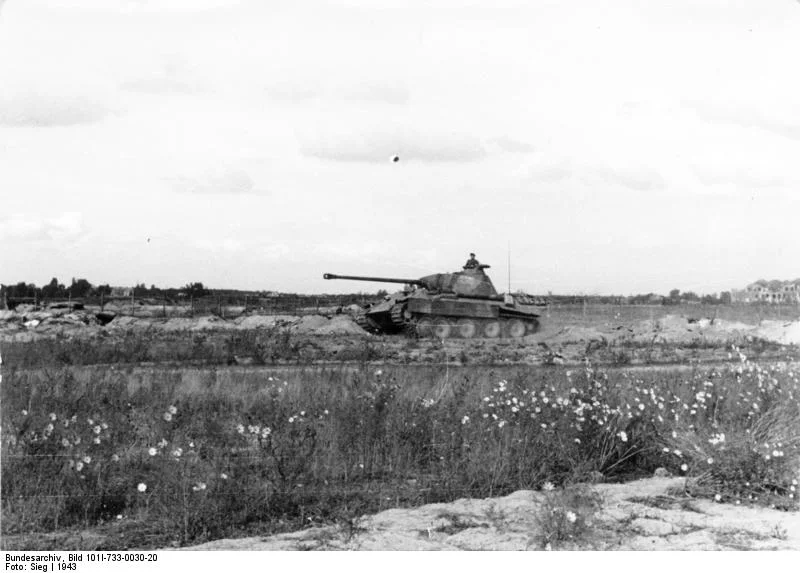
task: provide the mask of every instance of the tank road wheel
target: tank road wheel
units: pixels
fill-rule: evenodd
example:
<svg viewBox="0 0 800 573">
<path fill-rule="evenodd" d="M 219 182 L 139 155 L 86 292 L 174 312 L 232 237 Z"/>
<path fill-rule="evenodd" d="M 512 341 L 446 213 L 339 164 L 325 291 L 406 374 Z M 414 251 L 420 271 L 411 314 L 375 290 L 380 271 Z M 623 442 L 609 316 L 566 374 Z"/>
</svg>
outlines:
<svg viewBox="0 0 800 573">
<path fill-rule="evenodd" d="M 501 333 L 501 326 L 499 322 L 492 320 L 493 321 L 486 322 L 483 327 L 483 336 L 487 338 L 498 338 Z"/>
<path fill-rule="evenodd" d="M 525 335 L 527 331 L 527 327 L 525 322 L 521 320 L 517 319 L 512 319 L 505 323 L 505 332 L 507 337 L 512 338 L 520 338 Z"/>
<path fill-rule="evenodd" d="M 452 331 L 452 326 L 449 320 L 445 318 L 438 318 L 433 321 L 433 336 L 439 339 L 445 339 L 450 338 Z"/>
<path fill-rule="evenodd" d="M 524 322 L 518 319 L 512 319 L 507 322 L 505 326 L 505 330 L 506 334 L 509 338 L 520 338 L 524 336 L 526 332 L 526 327 Z"/>
<path fill-rule="evenodd" d="M 429 317 L 422 317 L 417 321 L 416 326 L 416 332 L 419 337 L 426 338 L 431 337 L 433 333 L 433 320 Z"/>
<path fill-rule="evenodd" d="M 541 325 L 538 319 L 534 319 L 532 320 L 531 320 L 528 326 L 529 332 L 532 334 L 538 333 L 541 329 Z"/>
<path fill-rule="evenodd" d="M 460 338 L 471 339 L 475 337 L 478 330 L 476 323 L 471 319 L 466 318 L 462 318 L 457 321 L 455 330 L 458 334 Z"/>
</svg>

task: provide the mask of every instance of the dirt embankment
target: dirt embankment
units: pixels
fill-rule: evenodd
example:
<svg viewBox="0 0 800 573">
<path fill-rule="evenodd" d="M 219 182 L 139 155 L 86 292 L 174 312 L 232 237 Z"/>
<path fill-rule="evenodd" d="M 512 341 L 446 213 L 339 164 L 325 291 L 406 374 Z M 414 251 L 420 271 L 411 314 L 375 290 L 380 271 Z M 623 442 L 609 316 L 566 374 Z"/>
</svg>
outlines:
<svg viewBox="0 0 800 573">
<path fill-rule="evenodd" d="M 145 311 L 136 316 L 118 315 L 112 311 L 89 308 L 76 310 L 66 309 L 52 309 L 36 310 L 26 304 L 13 311 L 0 311 L 0 339 L 25 341 L 44 336 L 91 336 L 106 332 L 154 330 L 166 332 L 238 331 L 266 328 L 279 328 L 302 334 L 337 335 L 366 335 L 365 331 L 355 323 L 351 317 L 345 314 L 332 316 L 312 315 L 302 317 L 287 315 L 264 315 L 250 314 L 227 319 L 212 315 L 196 317 L 183 317 L 179 316 L 155 318 Z"/>
<path fill-rule="evenodd" d="M 781 345 L 800 345 L 800 321 L 764 320 L 756 324 L 705 318 L 698 319 L 675 315 L 667 315 L 658 319 L 633 322 L 611 321 L 597 324 L 564 326 L 555 319 L 545 323 L 543 331 L 520 340 L 526 347 L 542 349 L 545 362 L 573 361 L 595 349 L 638 349 L 648 354 L 649 358 L 632 357 L 631 362 L 659 360 L 658 348 L 723 348 L 729 344 L 746 345 L 755 341 L 765 341 Z M 263 329 L 276 329 L 300 335 L 327 335 L 365 337 L 371 336 L 358 326 L 350 314 L 292 316 L 278 315 L 240 314 L 234 318 L 224 318 L 214 315 L 194 317 L 181 316 L 163 317 L 122 315 L 98 308 L 74 309 L 62 308 L 34 309 L 29 306 L 20 306 L 14 311 L 0 311 L 0 340 L 27 341 L 42 337 L 65 336 L 89 337 L 109 333 L 119 334 L 129 331 L 184 332 L 230 332 Z M 476 345 L 499 342 L 506 345 L 517 341 L 479 340 Z M 459 346 L 471 341 L 452 340 L 452 344 Z M 403 336 L 388 338 L 402 342 Z"/>
<path fill-rule="evenodd" d="M 593 487 L 603 499 L 603 507 L 595 517 L 588 533 L 579 541 L 567 542 L 556 548 L 575 550 L 800 550 L 800 514 L 759 507 L 747 507 L 689 498 L 679 493 L 685 482 L 685 478 L 652 478 L 623 484 L 599 484 Z M 410 509 L 393 509 L 365 517 L 346 527 L 328 526 L 267 537 L 219 540 L 185 549 L 194 550 L 426 550 L 521 550 L 542 549 L 541 530 L 536 518 L 545 497 L 544 492 L 519 491 L 505 497 L 489 499 L 463 499 L 450 503 L 432 504 Z"/>
<path fill-rule="evenodd" d="M 537 340 L 550 344 L 570 342 L 593 342 L 656 344 L 663 343 L 685 345 L 721 342 L 739 343 L 760 339 L 781 344 L 800 344 L 800 321 L 785 321 L 765 320 L 755 325 L 751 325 L 739 322 L 705 318 L 697 319 L 674 315 L 668 315 L 659 319 L 641 321 L 632 325 L 620 324 L 610 324 L 600 327 L 573 326 L 552 330 L 536 335 Z"/>
</svg>

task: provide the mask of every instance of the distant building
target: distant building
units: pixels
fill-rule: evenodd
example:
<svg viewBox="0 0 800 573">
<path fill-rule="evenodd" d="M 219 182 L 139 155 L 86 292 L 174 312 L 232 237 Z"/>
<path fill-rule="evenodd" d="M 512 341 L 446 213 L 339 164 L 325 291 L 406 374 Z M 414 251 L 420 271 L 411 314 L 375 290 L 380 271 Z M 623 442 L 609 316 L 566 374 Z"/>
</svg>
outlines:
<svg viewBox="0 0 800 573">
<path fill-rule="evenodd" d="M 759 303 L 782 304 L 800 304 L 800 279 L 796 279 L 791 281 L 783 281 L 775 280 L 767 281 L 762 279 L 752 283 L 742 290 L 733 290 L 731 294 L 733 303 Z"/>
<path fill-rule="evenodd" d="M 111 292 L 110 297 L 128 297 L 132 296 L 133 292 L 133 287 L 121 287 L 115 286 L 111 288 Z"/>
</svg>

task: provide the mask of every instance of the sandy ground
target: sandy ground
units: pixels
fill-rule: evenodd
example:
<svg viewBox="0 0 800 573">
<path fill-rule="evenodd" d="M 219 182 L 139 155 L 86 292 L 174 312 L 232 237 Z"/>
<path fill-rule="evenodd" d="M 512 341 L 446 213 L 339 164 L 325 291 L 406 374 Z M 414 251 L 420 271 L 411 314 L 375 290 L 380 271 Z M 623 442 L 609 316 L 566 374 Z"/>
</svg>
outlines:
<svg viewBox="0 0 800 573">
<path fill-rule="evenodd" d="M 298 334 L 321 335 L 347 335 L 370 336 L 347 314 L 329 316 L 317 315 L 306 316 L 241 314 L 232 319 L 213 316 L 164 318 L 159 307 L 154 309 L 144 308 L 139 311 L 141 316 L 117 315 L 104 327 L 98 319 L 99 308 L 73 311 L 66 309 L 35 310 L 30 307 L 20 306 L 14 311 L 0 311 L 0 339 L 20 341 L 31 340 L 41 336 L 91 336 L 106 332 L 118 332 L 122 330 L 155 330 L 167 332 L 188 332 L 250 330 L 264 328 L 282 328 Z M 589 344 L 655 344 L 664 343 L 699 346 L 719 342 L 742 343 L 758 339 L 786 345 L 800 345 L 800 320 L 762 320 L 757 325 L 711 318 L 697 319 L 678 315 L 667 315 L 657 319 L 629 322 L 613 320 L 588 326 L 573 325 L 563 326 L 556 320 L 546 322 L 543 331 L 526 337 L 524 341 L 558 349 L 559 345 L 574 343 Z"/>
<path fill-rule="evenodd" d="M 688 498 L 682 492 L 685 478 L 652 478 L 621 484 L 599 484 L 592 487 L 603 497 L 603 509 L 596 515 L 594 525 L 584 538 L 576 542 L 565 542 L 555 549 L 583 550 L 800 550 L 800 513 L 790 513 L 762 507 L 746 507 Z M 246 551 L 269 550 L 374 550 L 378 551 L 461 550 L 507 550 L 514 551 L 542 549 L 535 517 L 545 493 L 531 491 L 519 491 L 505 497 L 489 499 L 463 499 L 444 504 L 432 504 L 410 509 L 393 509 L 362 518 L 349 526 L 327 526 L 274 536 L 219 540 L 184 549 L 191 550 L 237 550 Z"/>
</svg>

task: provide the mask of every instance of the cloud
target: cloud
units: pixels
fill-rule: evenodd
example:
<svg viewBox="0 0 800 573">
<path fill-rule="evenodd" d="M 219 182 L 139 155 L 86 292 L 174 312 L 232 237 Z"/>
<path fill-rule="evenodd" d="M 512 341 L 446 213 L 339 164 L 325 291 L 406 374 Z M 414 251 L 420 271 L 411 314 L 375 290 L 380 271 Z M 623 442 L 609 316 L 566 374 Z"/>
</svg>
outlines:
<svg viewBox="0 0 800 573">
<path fill-rule="evenodd" d="M 602 164 L 586 162 L 581 163 L 574 159 L 537 153 L 531 162 L 518 171 L 518 175 L 524 178 L 546 183 L 554 183 L 573 178 L 590 186 L 609 183 L 639 191 L 661 190 L 667 185 L 664 179 L 658 172 L 651 168 L 635 164 Z"/>
<path fill-rule="evenodd" d="M 263 260 L 265 259 L 274 260 L 285 258 L 290 254 L 291 250 L 286 244 L 282 243 L 268 242 L 261 240 L 245 240 L 226 237 L 214 238 L 204 237 L 188 241 L 188 245 L 199 250 L 216 254 L 246 254 L 251 257 Z"/>
<path fill-rule="evenodd" d="M 0 94 L 0 125 L 15 127 L 31 126 L 48 127 L 70 126 L 100 122 L 110 111 L 102 104 L 87 96 L 78 94 L 55 96 L 45 92 L 35 91 L 28 91 L 23 93 L 13 94 Z"/>
<path fill-rule="evenodd" d="M 507 136 L 503 136 L 493 140 L 493 143 L 497 145 L 503 151 L 514 153 L 530 153 L 535 151 L 535 147 L 529 144 L 512 138 Z"/>
<path fill-rule="evenodd" d="M 320 136 L 316 139 L 301 138 L 300 145 L 301 153 L 306 156 L 331 161 L 381 163 L 386 162 L 396 155 L 403 161 L 444 162 L 465 162 L 478 161 L 486 157 L 486 152 L 480 140 L 467 134 L 410 132 L 393 133 L 377 131 L 358 134 L 328 134 Z"/>
<path fill-rule="evenodd" d="M 367 82 L 354 78 L 352 82 L 341 81 L 322 83 L 317 80 L 282 80 L 273 82 L 265 87 L 265 91 L 271 100 L 279 102 L 302 103 L 312 100 L 329 101 L 337 101 L 345 103 L 372 103 L 394 105 L 404 105 L 410 101 L 410 92 L 402 83 L 384 82 Z"/>
<path fill-rule="evenodd" d="M 199 194 L 216 194 L 239 195 L 252 193 L 254 189 L 254 183 L 248 174 L 242 170 L 232 169 L 224 169 L 217 172 L 208 172 L 198 178 L 182 177 L 176 177 L 168 179 L 175 191 L 184 193 Z"/>
<path fill-rule="evenodd" d="M 333 93 L 334 97 L 338 93 L 342 99 L 354 101 L 377 102 L 398 105 L 407 104 L 410 99 L 410 94 L 408 89 L 399 83 L 395 84 L 386 82 L 388 83 L 354 83 L 347 87 L 340 88 Z"/>
<path fill-rule="evenodd" d="M 73 241 L 85 234 L 81 213 L 74 212 L 66 212 L 54 218 L 44 218 L 36 216 L 17 214 L 0 220 L 0 238 L 12 241 L 54 241 L 58 242 Z"/>
<path fill-rule="evenodd" d="M 520 170 L 520 174 L 523 178 L 545 183 L 552 183 L 568 179 L 574 175 L 575 170 L 571 162 L 565 159 L 557 160 L 544 160 L 540 157 L 530 164 L 525 166 Z"/>
<path fill-rule="evenodd" d="M 731 186 L 747 189 L 777 188 L 797 184 L 797 178 L 792 178 L 776 172 L 766 172 L 751 166 L 738 165 L 723 170 L 709 166 L 696 166 L 693 170 L 699 181 L 708 186 Z"/>
<path fill-rule="evenodd" d="M 159 12 L 193 12 L 233 7 L 241 4 L 241 0 L 128 0 L 129 7 L 137 10 Z"/>
<path fill-rule="evenodd" d="M 701 102 L 689 101 L 682 104 L 686 107 L 691 109 L 700 117 L 708 121 L 719 123 L 726 123 L 750 129 L 761 129 L 780 136 L 795 140 L 800 139 L 800 109 L 795 102 L 789 106 L 776 103 L 772 108 L 782 110 L 779 118 L 769 112 L 752 107 L 748 107 L 727 102 Z"/>
<path fill-rule="evenodd" d="M 584 169 L 581 174 L 582 179 L 590 183 L 598 179 L 632 189 L 639 191 L 646 191 L 663 189 L 665 186 L 665 182 L 662 176 L 652 169 L 634 165 L 626 165 L 617 167 L 603 166 L 594 166 Z"/>
<path fill-rule="evenodd" d="M 172 57 L 161 65 L 160 69 L 148 76 L 135 79 L 121 83 L 121 88 L 130 91 L 155 94 L 172 93 L 197 93 L 207 90 L 204 82 L 194 76 L 186 63 L 175 57 Z"/>
</svg>

